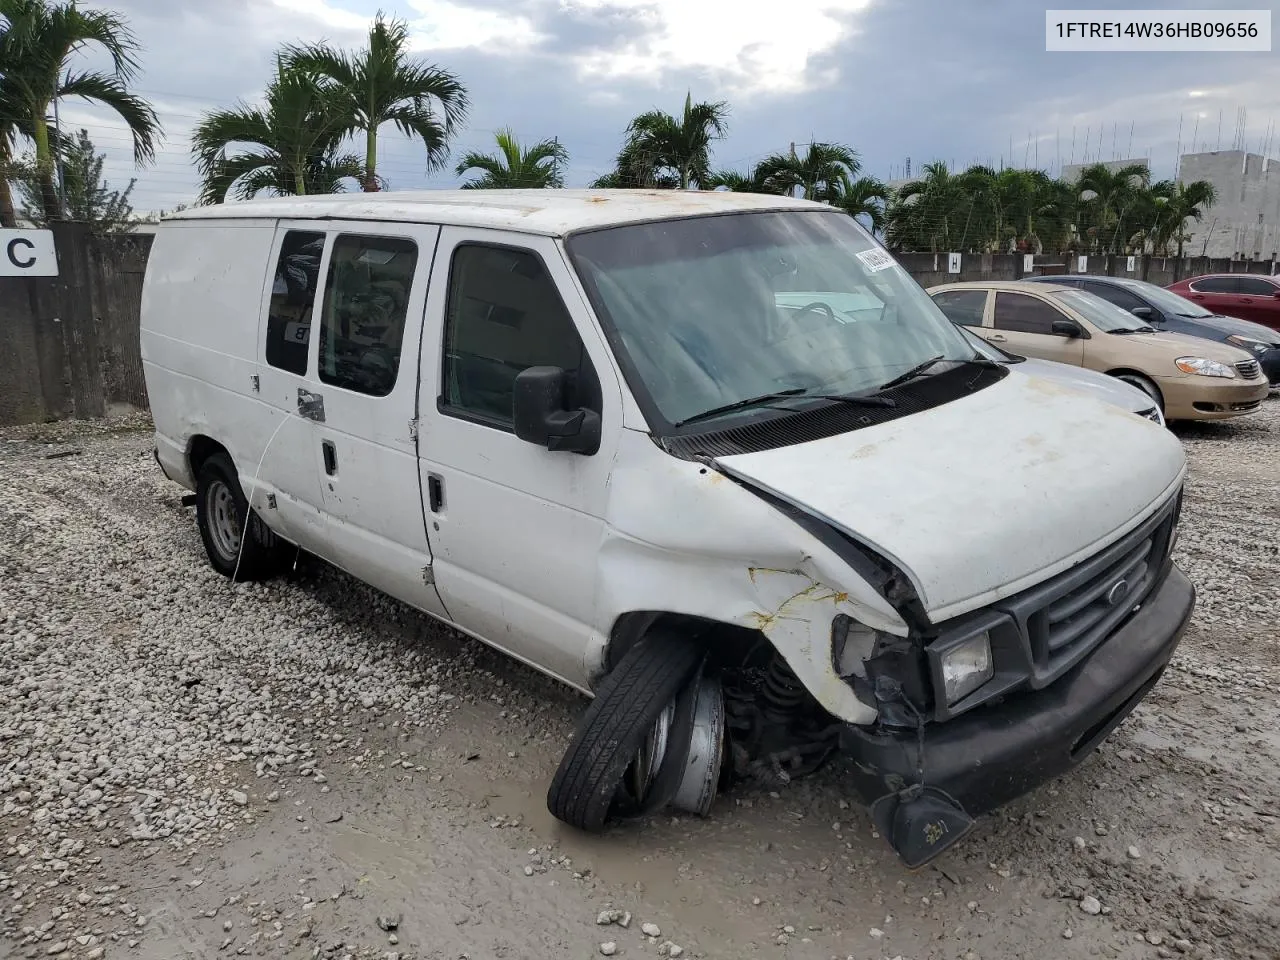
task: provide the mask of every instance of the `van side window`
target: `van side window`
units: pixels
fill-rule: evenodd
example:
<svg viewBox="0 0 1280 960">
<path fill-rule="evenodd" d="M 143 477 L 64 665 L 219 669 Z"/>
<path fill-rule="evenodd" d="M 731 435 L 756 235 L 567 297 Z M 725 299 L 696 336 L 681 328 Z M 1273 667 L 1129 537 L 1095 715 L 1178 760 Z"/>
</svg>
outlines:
<svg viewBox="0 0 1280 960">
<path fill-rule="evenodd" d="M 507 430 L 512 429 L 514 381 L 525 368 L 541 365 L 559 366 L 568 374 L 570 406 L 599 407 L 599 387 L 579 335 L 553 281 L 539 257 L 528 251 L 463 243 L 453 254 L 444 336 L 444 358 L 440 409 Z"/>
<path fill-rule="evenodd" d="M 283 238 L 274 276 L 269 305 L 265 355 L 269 365 L 299 375 L 305 375 L 313 309 L 319 281 L 319 272 L 325 237 L 323 233 L 290 230 Z"/>
<path fill-rule="evenodd" d="M 396 383 L 408 303 L 417 259 L 417 246 L 411 239 L 354 235 L 339 235 L 334 243 L 326 283 L 320 333 L 319 378 L 323 382 L 368 395 L 387 396 Z"/>
<path fill-rule="evenodd" d="M 1048 304 L 1034 297 L 1022 294 L 998 291 L 996 295 L 993 322 L 994 327 L 999 330 L 1037 334 L 1052 335 L 1052 322 L 1065 318 L 1063 314 Z"/>
</svg>

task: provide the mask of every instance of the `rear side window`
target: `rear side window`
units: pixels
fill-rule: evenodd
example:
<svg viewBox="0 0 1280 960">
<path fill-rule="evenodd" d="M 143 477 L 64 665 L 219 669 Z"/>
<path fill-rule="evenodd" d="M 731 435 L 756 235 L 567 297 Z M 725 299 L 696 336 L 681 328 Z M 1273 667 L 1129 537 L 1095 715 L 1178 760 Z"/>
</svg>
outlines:
<svg viewBox="0 0 1280 960">
<path fill-rule="evenodd" d="M 306 375 L 307 356 L 314 304 L 319 282 L 319 272 L 325 237 L 323 233 L 288 231 L 284 236 L 276 266 L 269 306 L 265 355 L 269 365 L 299 375 Z"/>
<path fill-rule="evenodd" d="M 939 292 L 932 297 L 934 301 L 948 319 L 955 323 L 970 326 L 982 326 L 987 294 L 986 290 L 952 290 Z"/>
<path fill-rule="evenodd" d="M 1236 278 L 1230 277 L 1209 277 L 1191 283 L 1191 288 L 1197 292 L 1214 293 L 1237 293 Z"/>
<path fill-rule="evenodd" d="M 552 279 L 539 257 L 529 251 L 464 243 L 453 254 L 444 338 L 442 409 L 504 429 L 512 429 L 515 376 L 531 366 L 548 365 L 561 367 L 568 375 L 570 408 L 582 406 L 598 408 L 598 386 L 580 337 Z"/>
<path fill-rule="evenodd" d="M 1141 299 L 1129 292 L 1111 285 L 1093 282 L 1086 282 L 1085 290 L 1128 311 L 1148 305 Z"/>
<path fill-rule="evenodd" d="M 396 384 L 408 304 L 417 260 L 417 245 L 410 239 L 343 234 L 336 238 L 330 260 L 320 328 L 319 377 L 322 382 L 372 396 L 387 396 Z"/>
<path fill-rule="evenodd" d="M 1241 276 L 1236 278 L 1237 292 L 1242 295 L 1267 297 L 1273 295 L 1278 289 L 1268 281 L 1262 278 Z"/>
<path fill-rule="evenodd" d="M 1036 298 L 1022 294 L 997 291 L 994 310 L 994 328 L 1006 331 L 1048 335 L 1053 335 L 1052 326 L 1054 321 L 1064 319 L 1064 315 L 1048 304 Z"/>
</svg>

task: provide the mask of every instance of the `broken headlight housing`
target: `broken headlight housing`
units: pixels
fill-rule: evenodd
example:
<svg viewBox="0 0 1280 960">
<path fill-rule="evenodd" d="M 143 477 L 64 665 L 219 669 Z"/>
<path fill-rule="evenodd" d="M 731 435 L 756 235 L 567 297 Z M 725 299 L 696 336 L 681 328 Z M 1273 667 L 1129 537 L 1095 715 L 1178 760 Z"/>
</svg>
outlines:
<svg viewBox="0 0 1280 960">
<path fill-rule="evenodd" d="M 995 675 L 989 634 L 984 631 L 951 648 L 939 656 L 946 703 L 951 706 L 978 689 Z"/>
</svg>

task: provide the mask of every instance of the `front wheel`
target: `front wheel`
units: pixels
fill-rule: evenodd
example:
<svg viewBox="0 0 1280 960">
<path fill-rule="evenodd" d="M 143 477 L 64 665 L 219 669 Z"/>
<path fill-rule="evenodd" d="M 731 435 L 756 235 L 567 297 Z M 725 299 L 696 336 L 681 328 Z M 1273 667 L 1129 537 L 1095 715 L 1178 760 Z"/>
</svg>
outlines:
<svg viewBox="0 0 1280 960">
<path fill-rule="evenodd" d="M 198 527 L 211 566 L 222 575 L 238 581 L 262 580 L 281 572 L 286 564 L 287 545 L 277 537 L 249 507 L 233 463 L 227 454 L 220 452 L 209 456 L 200 467 L 197 478 L 196 510 Z"/>
<path fill-rule="evenodd" d="M 648 807 L 647 795 L 663 777 L 663 767 L 673 775 L 681 774 L 680 766 L 664 762 L 673 748 L 681 748 L 687 757 L 688 742 L 675 742 L 689 735 L 681 720 L 682 693 L 696 674 L 705 654 L 698 644 L 685 635 L 656 629 L 633 646 L 600 684 L 553 779 L 548 792 L 548 809 L 558 820 L 585 831 L 600 831 L 615 808 L 624 815 L 638 813 Z M 673 779 L 661 793 L 673 792 L 679 783 Z M 690 708 L 695 704 L 692 698 L 683 698 Z"/>
<path fill-rule="evenodd" d="M 1164 412 L 1164 404 L 1162 395 L 1155 383 L 1143 375 L 1135 373 L 1122 373 L 1113 375 L 1118 379 L 1131 385 L 1150 397 L 1163 416 Z"/>
</svg>

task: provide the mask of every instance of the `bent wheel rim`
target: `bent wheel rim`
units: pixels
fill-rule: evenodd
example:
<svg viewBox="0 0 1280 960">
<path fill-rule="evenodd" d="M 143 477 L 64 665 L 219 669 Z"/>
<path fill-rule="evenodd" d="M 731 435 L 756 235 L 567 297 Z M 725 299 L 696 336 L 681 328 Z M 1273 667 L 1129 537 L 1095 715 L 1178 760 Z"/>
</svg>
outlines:
<svg viewBox="0 0 1280 960">
<path fill-rule="evenodd" d="M 205 501 L 208 531 L 215 549 L 226 562 L 234 561 L 238 557 L 242 540 L 242 527 L 234 498 L 228 485 L 220 480 L 214 480 L 209 484 Z"/>
<path fill-rule="evenodd" d="M 638 801 L 643 800 L 656 777 L 666 755 L 670 730 L 675 714 L 675 706 L 674 701 L 665 707 L 653 725 L 629 767 L 626 774 L 626 786 Z"/>
</svg>

